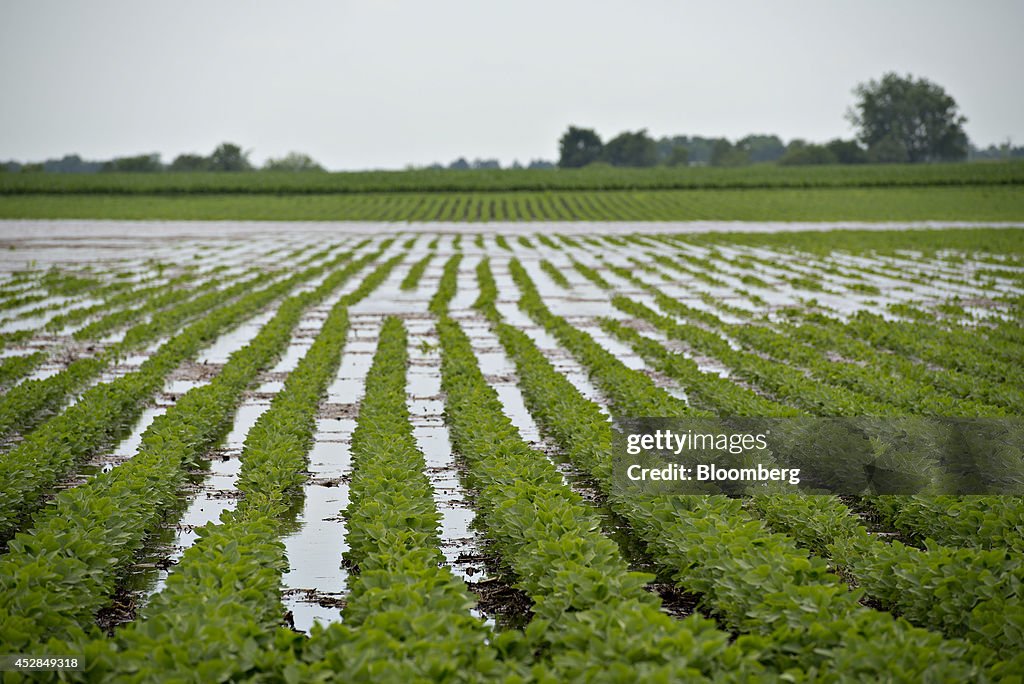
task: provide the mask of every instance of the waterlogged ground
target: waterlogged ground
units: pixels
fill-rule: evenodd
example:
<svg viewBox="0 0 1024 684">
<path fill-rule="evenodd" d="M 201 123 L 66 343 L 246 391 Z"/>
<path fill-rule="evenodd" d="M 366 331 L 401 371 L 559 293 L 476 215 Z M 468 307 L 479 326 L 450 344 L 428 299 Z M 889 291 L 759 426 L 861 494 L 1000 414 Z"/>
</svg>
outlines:
<svg viewBox="0 0 1024 684">
<path fill-rule="evenodd" d="M 566 492 L 575 492 L 630 568 L 654 573 L 658 610 L 679 620 L 699 609 L 735 634 L 751 629 L 717 604 L 714 593 L 674 578 L 670 563 L 645 543 L 584 462 L 575 462 L 554 418 L 535 415 L 514 358 L 479 303 L 489 292 L 479 279 L 478 266 L 493 278 L 496 316 L 521 332 L 580 397 L 594 403 L 602 416 L 622 415 L 625 398 L 595 357 L 568 345 L 559 325 L 584 333 L 592 348 L 610 353 L 623 377 L 641 378 L 646 392 L 664 405 L 726 411 L 725 394 L 707 390 L 715 381 L 736 387 L 756 407 L 758 401 L 828 415 L 841 404 L 848 415 L 881 407 L 904 412 L 964 411 L 965 415 L 1019 416 L 1022 410 L 1019 380 L 1021 299 L 1024 295 L 1024 242 L 1019 231 L 966 226 L 918 234 L 922 226 L 823 224 L 551 224 L 509 225 L 34 222 L 0 222 L 0 328 L 4 335 L 2 405 L 4 450 L 13 453 L 93 388 L 136 372 L 181 330 L 206 314 L 185 309 L 187 300 L 157 301 L 168 290 L 227 291 L 232 285 L 262 274 L 266 283 L 281 282 L 304 266 L 374 254 L 370 263 L 302 313 L 281 353 L 238 394 L 218 445 L 203 451 L 138 547 L 119 559 L 118 580 L 94 620 L 115 641 L 170 589 L 174 573 L 205 530 L 228 520 L 245 495 L 238 485 L 250 433 L 312 348 L 339 298 L 356 293 L 371 268 L 395 258 L 396 264 L 374 288 L 348 307 L 347 331 L 338 366 L 315 411 L 300 490 L 279 529 L 287 564 L 279 573 L 279 624 L 300 632 L 342 621 L 352 582 L 361 570 L 348 561 L 352 442 L 384 319 L 398 316 L 407 334 L 405 403 L 438 514 L 437 540 L 444 566 L 472 592 L 472 614 L 493 630 L 521 628 L 531 620 L 530 582 L 521 582 L 513 559 L 500 557 L 500 531 L 486 532 L 480 520 L 480 493 L 464 454 L 453 448 L 436 294 L 454 286 L 441 306 L 466 335 L 476 363 L 519 438 L 559 473 Z M 165 376 L 161 390 L 145 396 L 137 416 L 69 467 L 42 496 L 47 500 L 131 464 L 152 425 L 187 395 L 211 384 L 277 315 L 280 298 L 262 305 L 215 335 Z M 30 415 L 36 384 L 57 381 L 140 332 L 149 322 L 155 331 Z M 845 513 L 870 524 L 876 540 L 898 539 L 914 547 L 938 533 L 909 517 L 898 524 L 856 501 Z M 910 618 L 940 638 L 971 638 L 972 630 L 942 623 L 926 612 Z M 558 326 L 521 307 L 523 273 Z M 787 543 L 829 558 L 821 546 L 776 520 L 771 533 L 794 536 Z M 882 595 L 864 602 L 873 610 L 902 613 L 897 600 Z M 327 269 L 289 291 L 313 293 L 331 274 Z M 41 519 L 26 511 L 16 528 L 30 535 Z M 953 548 L 969 545 L 952 533 L 938 541 Z M 793 380 L 780 379 L 764 368 L 788 368 Z M 22 357 L 34 359 L 24 373 L 14 364 Z M 90 323 L 111 320 L 91 336 Z M 123 322 L 103 318 L 123 310 Z"/>
</svg>

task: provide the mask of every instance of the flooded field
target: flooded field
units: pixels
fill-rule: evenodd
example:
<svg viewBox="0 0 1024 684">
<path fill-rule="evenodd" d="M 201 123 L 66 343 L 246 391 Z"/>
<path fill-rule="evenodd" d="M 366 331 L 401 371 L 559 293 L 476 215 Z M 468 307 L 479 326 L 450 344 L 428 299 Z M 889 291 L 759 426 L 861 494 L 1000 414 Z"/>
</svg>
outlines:
<svg viewBox="0 0 1024 684">
<path fill-rule="evenodd" d="M 822 497 L 812 504 L 708 495 L 686 504 L 618 499 L 608 482 L 613 419 L 647 415 L 897 415 L 1019 417 L 1024 411 L 1021 320 L 1024 297 L 1024 239 L 1020 230 L 979 225 L 673 224 L 377 224 L 0 221 L 0 430 L 5 454 L 0 474 L 0 590 L 10 652 L 56 640 L 73 653 L 124 655 L 117 663 L 94 654 L 89 677 L 116 676 L 161 639 L 209 640 L 211 649 L 263 651 L 270 671 L 306 672 L 316 653 L 433 653 L 453 667 L 570 677 L 572 652 L 599 653 L 632 674 L 678 672 L 676 654 L 643 652 L 640 642 L 695 640 L 712 655 L 698 666 L 711 678 L 733 666 L 759 677 L 837 664 L 846 648 L 905 648 L 919 675 L 933 660 L 960 673 L 1010 676 L 1020 661 L 1020 634 L 1000 627 L 1019 618 L 1019 538 L 1005 533 L 1020 519 L 1021 499 L 958 498 L 938 505 L 917 497 Z M 850 622 L 845 645 L 800 623 L 799 595 Z M 941 567 L 967 619 L 945 618 L 928 570 Z M 986 595 L 964 579 L 983 565 L 998 590 Z M 1010 453 L 1005 462 L 1009 480 L 1024 474 L 1024 458 Z M 746 633 L 768 640 L 762 653 L 733 638 Z M 961 528 L 969 516 L 988 516 L 985 528 Z M 770 591 L 750 578 L 771 567 Z M 897 591 L 885 578 L 910 566 Z M 790 615 L 790 632 L 772 630 L 780 615 Z M 1005 549 L 1005 559 L 978 554 Z"/>
</svg>

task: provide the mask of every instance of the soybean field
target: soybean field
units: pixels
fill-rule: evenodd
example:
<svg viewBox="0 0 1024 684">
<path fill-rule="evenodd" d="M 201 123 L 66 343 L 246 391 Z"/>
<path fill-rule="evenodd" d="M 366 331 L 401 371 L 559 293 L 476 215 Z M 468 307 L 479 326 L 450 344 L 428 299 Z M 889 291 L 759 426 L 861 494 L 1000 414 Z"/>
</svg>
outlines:
<svg viewBox="0 0 1024 684">
<path fill-rule="evenodd" d="M 736 168 L 698 167 L 469 170 L 465 171 L 428 170 L 298 173 L 264 171 L 248 173 L 103 173 L 91 174 L 7 173 L 0 175 L 0 217 L 14 219 L 96 219 L 476 222 L 581 221 L 844 221 L 1024 221 L 1024 162 L 1001 163 L 891 164 L 792 167 L 764 165 Z"/>
<path fill-rule="evenodd" d="M 199 222 L 185 229 L 140 223 L 129 231 L 5 224 L 0 241 L 0 653 L 73 658 L 74 668 L 30 674 L 40 680 L 369 682 L 1018 681 L 1024 676 L 1024 499 L 1007 495 L 705 493 L 625 496 L 612 485 L 616 420 L 639 416 L 1021 418 L 1024 408 L 1024 228 L 684 232 L 671 224 L 453 224 L 239 225 L 236 230 Z M 1024 454 L 1010 450 L 1001 461 L 1005 481 L 1024 483 Z"/>
</svg>

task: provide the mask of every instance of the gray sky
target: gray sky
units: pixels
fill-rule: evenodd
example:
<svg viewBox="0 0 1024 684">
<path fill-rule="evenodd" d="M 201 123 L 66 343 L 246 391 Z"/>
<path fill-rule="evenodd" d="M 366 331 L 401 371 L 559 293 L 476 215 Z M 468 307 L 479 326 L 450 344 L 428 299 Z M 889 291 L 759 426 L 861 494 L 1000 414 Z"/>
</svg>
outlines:
<svg viewBox="0 0 1024 684">
<path fill-rule="evenodd" d="M 330 169 L 391 168 L 450 161 L 459 156 L 501 159 L 501 163 L 557 158 L 557 140 L 570 123 L 593 128 L 606 140 L 621 131 L 645 128 L 655 137 L 674 134 L 738 137 L 760 132 L 819 141 L 853 134 L 844 116 L 855 85 L 891 70 L 925 77 L 943 86 L 959 103 L 971 141 L 982 146 L 1010 139 L 1024 144 L 1024 90 L 1020 86 L 1024 55 L 1024 2 L 905 0 L 671 2 L 667 0 L 518 0 L 514 2 L 433 0 L 148 2 L 136 0 L 0 0 L 0 158 L 36 161 L 75 152 L 90 160 L 155 151 L 168 161 L 181 152 L 209 153 L 220 141 L 233 141 L 250 150 L 256 163 L 292 150 L 305 151 Z"/>
</svg>

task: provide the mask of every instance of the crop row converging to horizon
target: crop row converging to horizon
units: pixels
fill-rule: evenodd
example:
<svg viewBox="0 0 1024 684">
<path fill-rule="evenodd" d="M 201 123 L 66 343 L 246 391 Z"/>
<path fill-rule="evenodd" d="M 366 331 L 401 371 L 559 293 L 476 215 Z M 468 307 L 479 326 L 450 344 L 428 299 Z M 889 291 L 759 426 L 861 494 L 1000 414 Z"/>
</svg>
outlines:
<svg viewBox="0 0 1024 684">
<path fill-rule="evenodd" d="M 1024 482 L 1020 419 L 1024 414 L 1024 229 L 997 229 L 693 235 L 514 232 L 329 236 L 296 231 L 234 242 L 212 235 L 120 245 L 108 257 L 85 262 L 60 237 L 24 238 L 42 264 L 6 269 L 0 278 L 0 640 L 8 652 L 73 655 L 82 668 L 60 674 L 70 680 L 301 681 L 1014 681 L 1024 675 L 1024 500 L 1015 496 L 935 496 L 942 454 L 913 455 L 924 495 L 796 495 L 769 489 L 633 496 L 614 487 L 615 421 L 632 417 L 964 417 L 1006 420 L 1010 428 L 993 482 Z"/>
</svg>

